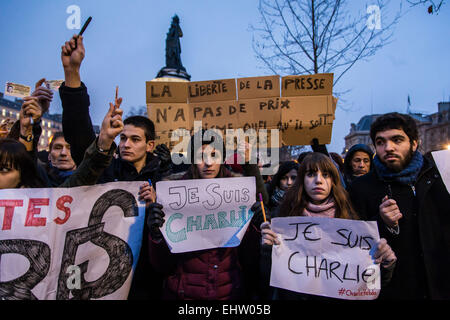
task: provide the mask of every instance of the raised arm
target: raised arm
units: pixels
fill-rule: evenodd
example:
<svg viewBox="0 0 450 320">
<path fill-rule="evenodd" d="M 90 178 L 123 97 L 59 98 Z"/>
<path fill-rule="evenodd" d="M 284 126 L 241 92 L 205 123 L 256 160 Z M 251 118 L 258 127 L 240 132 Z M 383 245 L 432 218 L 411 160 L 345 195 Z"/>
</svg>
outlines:
<svg viewBox="0 0 450 320">
<path fill-rule="evenodd" d="M 63 112 L 62 122 L 65 139 L 71 146 L 72 157 L 77 165 L 79 166 L 87 149 L 96 138 L 89 112 L 90 101 L 86 86 L 81 81 L 80 70 L 82 62 L 85 56 L 85 49 L 82 36 L 74 35 L 71 40 L 67 42 L 62 46 L 61 53 L 61 59 L 64 70 L 65 77 L 65 81 L 60 87 L 59 92 L 62 104 Z M 77 39 L 77 46 L 75 49 L 75 39 Z"/>
<path fill-rule="evenodd" d="M 123 99 L 119 98 L 116 105 L 111 104 L 108 111 L 104 118 L 99 136 L 93 142 L 86 151 L 84 158 L 77 170 L 61 187 L 72 187 L 84 185 L 91 185 L 95 184 L 105 169 L 110 165 L 116 146 L 114 140 L 123 130 L 123 126 L 122 116 L 123 112 L 120 108 L 120 105 Z"/>
</svg>

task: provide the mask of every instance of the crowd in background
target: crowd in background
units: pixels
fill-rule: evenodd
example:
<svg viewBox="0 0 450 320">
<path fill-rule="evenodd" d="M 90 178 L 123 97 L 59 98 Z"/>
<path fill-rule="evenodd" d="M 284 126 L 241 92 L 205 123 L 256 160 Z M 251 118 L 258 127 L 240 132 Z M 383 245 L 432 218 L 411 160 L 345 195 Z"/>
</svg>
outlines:
<svg viewBox="0 0 450 320">
<path fill-rule="evenodd" d="M 450 276 L 447 271 L 450 261 L 450 197 L 431 155 L 421 155 L 417 148 L 420 142 L 415 121 L 407 115 L 396 113 L 383 114 L 371 126 L 370 134 L 375 152 L 367 145 L 358 144 L 349 149 L 344 160 L 337 153 L 331 153 L 315 139 L 311 143 L 312 152 L 303 152 L 296 160 L 280 163 L 275 175 L 261 175 L 261 168 L 245 159 L 242 164 L 226 163 L 224 148 L 220 150 L 213 147 L 214 138 L 204 140 L 203 131 L 197 132 L 201 145 L 196 145 L 192 135 L 188 153 L 191 161 L 189 165 L 176 165 L 172 163 L 170 150 L 164 145 L 155 145 L 155 126 L 152 120 L 142 116 L 133 116 L 123 119 L 122 98 L 117 97 L 109 106 L 97 136 L 94 131 L 89 112 L 90 104 L 88 89 L 81 80 L 80 69 L 86 54 L 82 37 L 74 36 L 61 47 L 61 58 L 65 79 L 59 90 L 63 111 L 63 131 L 55 134 L 49 146 L 48 157 L 38 157 L 37 146 L 42 130 L 40 123 L 42 115 L 47 112 L 53 99 L 53 92 L 42 85 L 46 79 L 39 80 L 31 97 L 25 97 L 18 121 L 2 127 L 0 142 L 0 189 L 72 187 L 119 181 L 142 181 L 139 198 L 147 203 L 141 250 L 128 299 L 186 299 L 190 300 L 263 299 L 307 300 L 324 298 L 271 287 L 269 283 L 273 245 L 279 245 L 277 235 L 271 228 L 270 219 L 275 217 L 308 216 L 373 221 L 377 221 L 381 240 L 377 244 L 374 260 L 381 265 L 381 299 L 450 299 Z M 233 177 L 254 176 L 256 180 L 256 193 L 262 195 L 267 221 L 263 221 L 262 204 L 258 201 L 252 207 L 253 217 L 240 245 L 232 248 L 218 248 L 177 254 L 171 253 L 160 229 L 165 221 L 164 207 L 156 201 L 154 186 L 160 180 L 208 179 Z M 195 155 L 203 159 L 200 163 L 194 164 Z"/>
</svg>

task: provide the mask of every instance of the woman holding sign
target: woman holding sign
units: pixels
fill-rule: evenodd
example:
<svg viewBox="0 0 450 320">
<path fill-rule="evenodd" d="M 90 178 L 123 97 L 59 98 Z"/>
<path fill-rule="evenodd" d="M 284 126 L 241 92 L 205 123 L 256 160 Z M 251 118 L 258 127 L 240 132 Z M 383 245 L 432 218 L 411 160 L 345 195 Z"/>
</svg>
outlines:
<svg viewBox="0 0 450 320">
<path fill-rule="evenodd" d="M 158 203 L 153 203 L 148 206 L 149 248 L 149 255 L 150 261 L 155 268 L 164 275 L 163 300 L 215 300 L 248 299 L 253 298 L 257 294 L 259 262 L 259 243 L 260 235 L 258 227 L 262 221 L 261 216 L 253 216 L 239 246 L 235 247 L 222 247 L 178 253 L 172 253 L 160 229 L 165 223 L 165 215 L 163 206 Z M 188 171 L 180 180 L 227 178 L 233 177 L 232 173 L 225 168 L 223 153 L 224 148 L 222 140 L 217 135 L 209 138 L 204 137 L 205 131 L 198 131 L 191 139 L 189 150 L 191 154 L 191 165 Z M 244 164 L 243 167 L 245 176 L 256 176 L 256 193 L 265 192 L 262 178 L 256 165 Z M 263 196 L 267 199 L 267 193 Z M 220 232 L 219 228 L 216 232 Z"/>
<path fill-rule="evenodd" d="M 357 216 L 352 207 L 347 194 L 340 181 L 339 173 L 330 158 L 320 153 L 311 153 L 305 157 L 299 167 L 297 179 L 293 185 L 287 192 L 284 199 L 279 208 L 271 216 L 276 217 L 302 216 L 336 218 L 345 219 L 357 219 Z M 265 222 L 261 224 L 262 240 L 262 250 L 261 271 L 263 275 L 263 280 L 267 282 L 270 277 L 271 262 L 272 256 L 271 252 L 273 245 L 279 245 L 280 241 L 277 234 L 272 230 L 270 222 Z M 385 239 L 381 239 L 378 243 L 374 255 L 375 263 L 381 263 L 382 267 L 382 281 L 389 281 L 395 264 L 396 258 L 395 254 L 387 243 Z M 277 289 L 272 292 L 272 298 L 281 299 L 310 299 L 317 296 L 302 294 L 287 290 L 281 289 Z"/>
</svg>

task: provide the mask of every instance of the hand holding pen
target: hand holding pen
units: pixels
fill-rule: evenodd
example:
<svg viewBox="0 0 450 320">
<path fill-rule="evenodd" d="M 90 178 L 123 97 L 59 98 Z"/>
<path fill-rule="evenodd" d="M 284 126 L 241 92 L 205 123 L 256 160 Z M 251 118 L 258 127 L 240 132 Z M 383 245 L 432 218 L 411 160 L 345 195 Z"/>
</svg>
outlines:
<svg viewBox="0 0 450 320">
<path fill-rule="evenodd" d="M 144 182 L 144 184 L 140 187 L 139 196 L 139 201 L 146 201 L 147 208 L 149 204 L 157 202 L 156 201 L 156 193 L 153 187 L 151 180 L 149 178 L 148 182 Z"/>
</svg>

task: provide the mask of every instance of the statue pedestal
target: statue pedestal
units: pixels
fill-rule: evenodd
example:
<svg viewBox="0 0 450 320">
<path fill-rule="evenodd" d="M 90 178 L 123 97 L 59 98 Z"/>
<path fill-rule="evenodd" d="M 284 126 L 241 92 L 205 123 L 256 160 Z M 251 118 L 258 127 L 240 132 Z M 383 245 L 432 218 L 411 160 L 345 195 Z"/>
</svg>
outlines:
<svg viewBox="0 0 450 320">
<path fill-rule="evenodd" d="M 190 81 L 191 77 L 186 71 L 182 70 L 176 70 L 178 69 L 164 67 L 158 72 L 157 77 L 158 78 L 179 78 L 188 81 Z"/>
</svg>

